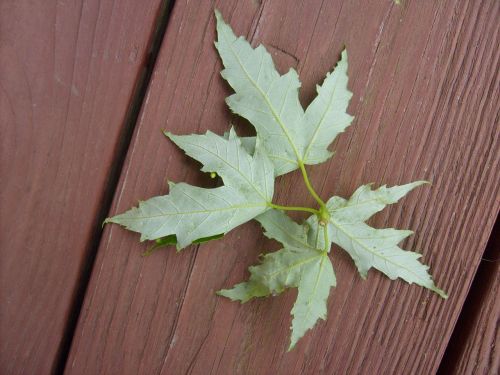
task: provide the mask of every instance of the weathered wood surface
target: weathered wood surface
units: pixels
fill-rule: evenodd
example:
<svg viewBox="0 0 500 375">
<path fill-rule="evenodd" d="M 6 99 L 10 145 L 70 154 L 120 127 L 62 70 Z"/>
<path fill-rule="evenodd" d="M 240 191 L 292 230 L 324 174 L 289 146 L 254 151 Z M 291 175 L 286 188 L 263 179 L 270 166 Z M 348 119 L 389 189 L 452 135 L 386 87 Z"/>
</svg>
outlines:
<svg viewBox="0 0 500 375">
<path fill-rule="evenodd" d="M 145 58 L 149 52 L 149 42 L 161 4 L 160 0 L 134 1 L 2 1 L 0 5 L 0 83 L 1 161 L 0 233 L 1 243 L 0 276 L 0 374 L 47 374 L 57 367 L 58 356 L 84 265 L 87 259 L 91 238 L 98 227 L 97 218 L 101 209 L 112 163 L 118 150 L 125 119 L 138 78 L 144 67 Z"/>
<path fill-rule="evenodd" d="M 482 260 L 456 327 L 439 370 L 439 374 L 447 375 L 452 374 L 500 374 L 500 333 L 499 329 L 500 313 L 500 220 L 496 225 L 489 242 L 487 250 Z"/>
<path fill-rule="evenodd" d="M 314 97 L 314 87 L 335 63 L 344 43 L 349 47 L 351 85 L 354 95 L 349 111 L 357 116 L 353 126 L 335 143 L 336 156 L 329 163 L 310 169 L 312 179 L 323 197 L 351 194 L 358 185 L 369 182 L 395 184 L 420 179 L 432 180 L 433 186 L 416 191 L 400 204 L 378 215 L 373 225 L 417 229 L 417 234 L 405 243 L 406 248 L 422 251 L 440 286 L 451 294 L 447 302 L 427 291 L 371 272 L 367 281 L 361 280 L 349 258 L 335 247 L 333 254 L 338 286 L 330 295 L 328 320 L 317 325 L 290 354 L 285 352 L 289 338 L 290 312 L 296 293 L 288 292 L 279 297 L 240 305 L 215 296 L 214 291 L 245 279 L 247 267 L 256 262 L 258 254 L 274 245 L 262 238 L 255 222 L 233 231 L 222 240 L 190 248 L 177 255 L 173 248 L 143 259 L 139 255 L 147 246 L 138 242 L 138 236 L 115 226 L 106 226 L 66 369 L 67 374 L 128 373 L 179 374 L 314 374 L 323 373 L 430 374 L 436 371 L 480 260 L 499 206 L 499 138 L 498 127 L 499 1 L 405 1 L 402 7 L 390 1 L 296 1 L 214 2 L 238 32 L 256 44 L 262 41 L 274 55 L 282 72 L 292 65 L 298 69 L 303 83 L 301 99 L 305 105 Z M 198 167 L 160 135 L 163 127 L 178 133 L 226 131 L 229 121 L 236 121 L 242 129 L 248 126 L 231 116 L 222 99 L 231 92 L 219 75 L 221 66 L 213 46 L 214 34 L 213 3 L 206 1 L 194 2 L 176 1 L 149 91 L 127 157 L 111 213 L 122 212 L 142 199 L 166 192 L 166 179 L 210 186 L 214 183 L 197 171 Z M 284 186 L 277 195 L 278 202 L 312 204 L 304 187 L 295 182 L 296 174 L 281 179 Z"/>
<path fill-rule="evenodd" d="M 488 265 L 488 269 L 495 274 L 493 280 L 487 280 L 490 282 L 487 294 L 481 301 L 482 305 L 475 320 L 471 322 L 470 334 L 463 340 L 460 359 L 455 367 L 456 374 L 496 374 L 500 373 L 500 349 L 499 345 L 500 339 L 499 323 L 500 317 L 500 269 L 498 261 Z"/>
</svg>

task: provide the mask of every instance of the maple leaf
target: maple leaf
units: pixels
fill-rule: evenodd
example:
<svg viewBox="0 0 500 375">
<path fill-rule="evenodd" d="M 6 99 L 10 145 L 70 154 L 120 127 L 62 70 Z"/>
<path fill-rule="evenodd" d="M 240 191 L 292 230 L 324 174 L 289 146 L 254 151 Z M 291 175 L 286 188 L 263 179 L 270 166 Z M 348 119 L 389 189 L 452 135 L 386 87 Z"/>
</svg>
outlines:
<svg viewBox="0 0 500 375">
<path fill-rule="evenodd" d="M 391 279 L 401 278 L 409 283 L 415 283 L 435 292 L 443 298 L 447 298 L 446 292 L 437 288 L 428 272 L 429 267 L 419 262 L 420 254 L 403 250 L 396 245 L 414 232 L 407 230 L 398 230 L 390 228 L 384 229 L 375 229 L 363 223 L 374 214 L 380 211 L 388 205 L 396 202 L 416 187 L 426 183 L 425 181 L 418 181 L 409 184 L 388 188 L 384 185 L 376 190 L 372 190 L 370 185 L 360 186 L 348 200 L 338 197 L 331 198 L 327 203 L 330 218 L 328 224 L 329 239 L 347 251 L 354 261 L 363 279 L 367 277 L 368 270 L 373 267 L 385 274 Z M 317 219 L 311 217 L 308 222 L 314 229 L 314 223 Z"/>
<path fill-rule="evenodd" d="M 314 241 L 308 240 L 307 227 L 296 223 L 281 211 L 271 210 L 255 218 L 261 223 L 265 230 L 265 235 L 282 243 L 283 249 L 263 256 L 261 265 L 249 267 L 250 275 L 249 281 L 238 284 L 231 289 L 218 291 L 218 294 L 236 301 L 247 302 L 253 298 L 279 294 L 287 288 L 298 288 L 297 299 L 291 312 L 293 316 L 291 342 L 288 350 L 292 349 L 305 332 L 313 327 L 318 319 L 326 319 L 327 308 L 326 303 L 331 287 L 337 285 L 332 265 L 327 253 L 324 249 L 317 249 L 314 245 Z"/>
<path fill-rule="evenodd" d="M 222 59 L 225 69 L 220 73 L 236 92 L 225 100 L 233 112 L 247 119 L 254 125 L 266 151 L 275 166 L 275 175 L 281 175 L 299 168 L 305 164 L 317 164 L 325 161 L 333 154 L 326 149 L 329 145 L 352 121 L 353 117 L 346 113 L 347 106 L 352 94 L 347 88 L 347 51 L 342 51 L 342 57 L 333 73 L 328 74 L 322 86 L 318 86 L 318 95 L 304 112 L 298 98 L 298 91 L 300 84 L 296 71 L 292 69 L 284 75 L 280 75 L 274 66 L 271 56 L 261 44 L 254 50 L 243 37 L 237 38 L 230 27 L 224 21 L 220 13 L 216 10 L 218 40 L 215 44 Z"/>
<path fill-rule="evenodd" d="M 304 111 L 298 99 L 299 79 L 294 69 L 282 76 L 278 73 L 268 52 L 260 45 L 255 49 L 241 37 L 237 37 L 216 10 L 218 40 L 216 45 L 224 65 L 222 75 L 236 92 L 225 100 L 232 111 L 248 119 L 256 130 L 257 136 L 239 138 L 232 128 L 221 137 L 209 131 L 203 135 L 176 135 L 166 132 L 167 136 L 190 156 L 202 164 L 202 171 L 222 178 L 225 186 L 209 189 L 184 184 L 170 184 L 170 193 L 141 202 L 138 207 L 106 220 L 141 233 L 141 240 L 154 240 L 155 244 L 146 253 L 150 253 L 160 247 L 174 244 L 180 249 L 192 243 L 202 243 L 220 238 L 231 229 L 254 218 L 264 227 L 266 236 L 281 243 L 282 249 L 262 256 L 260 264 L 249 268 L 251 278 L 228 289 L 222 289 L 218 294 L 242 303 L 254 298 L 280 294 L 287 288 L 298 288 L 298 293 L 292 312 L 290 349 L 320 319 L 326 319 L 328 294 L 337 281 L 329 255 L 332 242 L 346 250 L 354 260 L 362 278 L 366 278 L 369 268 L 375 268 L 392 279 L 398 278 L 423 286 L 446 298 L 447 294 L 435 285 L 426 266 L 419 262 L 420 254 L 400 249 L 397 244 L 413 232 L 407 230 L 375 229 L 364 223 L 375 213 L 396 202 L 424 181 L 388 188 L 384 186 L 373 191 L 369 185 L 360 186 L 349 200 L 334 196 L 325 203 L 314 189 L 304 166 L 322 163 L 333 154 L 327 149 L 339 133 L 343 132 L 354 118 L 346 112 L 352 94 L 347 87 L 347 51 L 343 51 L 336 67 L 317 88 L 318 95 Z M 273 203 L 274 177 L 299 168 L 306 187 L 320 208 L 284 206 Z M 285 210 L 313 213 L 303 224 L 296 223 L 285 214 Z"/>
<path fill-rule="evenodd" d="M 169 183 L 170 191 L 168 195 L 155 197 L 140 203 L 138 207 L 116 216 L 107 219 L 106 222 L 120 224 L 130 230 L 141 233 L 141 240 L 154 240 L 175 235 L 176 248 L 181 249 L 200 239 L 216 237 L 248 221 L 269 209 L 274 189 L 274 180 L 273 167 L 267 156 L 258 145 L 253 156 L 245 150 L 232 128 L 227 139 L 210 132 L 204 135 L 176 136 L 166 132 L 167 136 L 189 155 L 204 164 L 202 171 L 213 171 L 221 176 L 226 185 L 217 188 L 207 189 L 182 183 L 177 184 Z"/>
</svg>

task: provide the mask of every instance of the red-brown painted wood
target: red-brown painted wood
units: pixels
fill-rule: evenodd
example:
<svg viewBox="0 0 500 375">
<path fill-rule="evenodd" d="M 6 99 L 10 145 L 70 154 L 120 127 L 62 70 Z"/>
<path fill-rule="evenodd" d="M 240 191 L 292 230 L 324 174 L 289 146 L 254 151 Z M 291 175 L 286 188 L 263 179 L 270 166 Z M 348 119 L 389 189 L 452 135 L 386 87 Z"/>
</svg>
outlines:
<svg viewBox="0 0 500 375">
<path fill-rule="evenodd" d="M 439 369 L 438 375 L 459 374 L 481 374 L 486 375 L 500 373 L 500 350 L 499 346 L 500 338 L 499 324 L 500 318 L 500 228 L 500 222 L 498 220 L 488 243 L 487 249 L 482 259 L 468 296 Z"/>
<path fill-rule="evenodd" d="M 262 41 L 272 52 L 282 72 L 290 65 L 297 66 L 303 85 L 301 99 L 305 105 L 313 99 L 314 87 L 335 64 L 344 43 L 349 49 L 351 84 L 354 95 L 349 111 L 357 116 L 353 126 L 335 143 L 336 156 L 328 163 L 310 169 L 313 183 L 325 198 L 335 194 L 349 196 L 358 185 L 369 182 L 395 184 L 420 179 L 432 180 L 432 187 L 422 188 L 372 221 L 373 225 L 415 229 L 417 234 L 404 244 L 406 248 L 421 251 L 440 285 L 451 295 L 446 302 L 430 292 L 371 272 L 367 281 L 362 281 L 348 256 L 336 247 L 332 254 L 339 286 L 330 294 L 328 320 L 317 325 L 290 354 L 285 352 L 289 338 L 290 310 L 297 292 L 291 291 L 279 297 L 240 305 L 214 295 L 214 291 L 247 278 L 246 268 L 256 262 L 259 253 L 277 245 L 263 239 L 255 222 L 233 231 L 223 239 L 175 253 L 172 248 L 144 259 L 139 255 L 148 245 L 138 243 L 138 236 L 113 225 L 106 227 L 67 365 L 66 374 L 120 373 L 192 374 L 432 374 L 437 369 L 482 254 L 499 207 L 499 137 L 498 128 L 499 4 L 496 0 L 472 1 L 404 1 L 401 7 L 390 1 L 272 1 L 218 1 L 214 3 L 238 32 L 256 44 Z M 141 200 L 167 191 L 166 180 L 185 181 L 211 187 L 212 182 L 159 133 L 164 128 L 177 133 L 214 131 L 222 133 L 232 120 L 249 129 L 245 122 L 232 117 L 223 101 L 231 91 L 219 75 L 221 66 L 213 46 L 214 36 L 213 3 L 178 1 L 175 5 L 153 78 L 120 180 L 111 214 L 122 212 Z M 282 203 L 313 204 L 296 173 L 281 179 L 277 200 Z"/>
<path fill-rule="evenodd" d="M 500 338 L 499 324 L 500 318 L 500 267 L 498 261 L 487 265 L 487 272 L 492 272 L 493 276 L 482 299 L 479 300 L 481 306 L 475 306 L 478 310 L 477 314 L 469 324 L 471 325 L 468 336 L 463 338 L 460 342 L 461 350 L 458 352 L 461 354 L 454 365 L 454 374 L 496 374 L 500 373 L 500 350 L 499 346 Z"/>
<path fill-rule="evenodd" d="M 0 83 L 1 161 L 0 231 L 1 245 L 0 274 L 0 374 L 48 374 L 58 366 L 57 359 L 84 265 L 86 261 L 107 185 L 111 166 L 116 156 L 130 102 L 149 51 L 149 44 L 161 6 L 161 0 L 133 1 L 2 1 L 0 5 Z"/>
</svg>

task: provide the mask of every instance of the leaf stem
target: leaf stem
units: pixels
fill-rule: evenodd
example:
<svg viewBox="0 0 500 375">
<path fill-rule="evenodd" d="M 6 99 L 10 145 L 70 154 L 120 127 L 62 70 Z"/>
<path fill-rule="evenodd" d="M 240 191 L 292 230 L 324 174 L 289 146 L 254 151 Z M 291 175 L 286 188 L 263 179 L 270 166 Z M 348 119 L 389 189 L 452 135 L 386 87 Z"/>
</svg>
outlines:
<svg viewBox="0 0 500 375">
<path fill-rule="evenodd" d="M 320 206 L 319 210 L 308 207 L 296 206 L 288 206 L 278 205 L 268 201 L 267 205 L 272 208 L 281 210 L 309 212 L 317 216 L 321 220 L 329 220 L 328 210 L 325 203 L 319 196 L 314 189 L 309 179 L 305 166 L 302 161 L 299 161 L 298 165 L 303 177 L 304 182 L 307 188 L 310 193 Z M 325 249 L 327 249 L 328 235 L 325 228 Z"/>
<path fill-rule="evenodd" d="M 321 212 L 320 211 L 312 208 L 307 207 L 295 206 L 288 206 L 278 205 L 270 202 L 269 201 L 268 206 L 275 209 L 293 211 L 300 211 L 313 213 L 313 214 L 317 215 Z"/>
<path fill-rule="evenodd" d="M 310 193 L 320 206 L 321 208 L 326 209 L 326 207 L 325 202 L 321 199 L 312 186 L 312 185 L 309 179 L 305 166 L 302 161 L 299 161 L 298 165 L 301 171 L 305 184 L 307 188 Z"/>
</svg>

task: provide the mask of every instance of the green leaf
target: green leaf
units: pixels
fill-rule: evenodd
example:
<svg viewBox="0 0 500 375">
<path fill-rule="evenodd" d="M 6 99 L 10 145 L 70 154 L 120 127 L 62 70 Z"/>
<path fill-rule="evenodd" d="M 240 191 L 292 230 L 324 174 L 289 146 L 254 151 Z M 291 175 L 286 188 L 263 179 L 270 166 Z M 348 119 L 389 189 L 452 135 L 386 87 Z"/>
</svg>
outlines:
<svg viewBox="0 0 500 375">
<path fill-rule="evenodd" d="M 161 248 L 177 244 L 177 240 L 176 235 L 169 235 L 155 240 L 155 244 L 146 250 L 141 256 L 150 256 L 152 253 Z M 214 240 L 222 238 L 225 234 L 218 234 L 212 236 L 200 238 L 193 241 L 192 244 L 200 244 L 208 242 Z"/>
<path fill-rule="evenodd" d="M 232 300 L 233 301 L 239 301 L 242 303 L 248 302 L 250 300 L 256 297 L 264 297 L 270 295 L 271 293 L 267 287 L 263 285 L 259 282 L 255 280 L 248 280 L 250 281 L 240 283 L 235 285 L 232 289 L 224 289 L 216 292 L 217 295 L 223 296 Z"/>
<path fill-rule="evenodd" d="M 269 238 L 279 241 L 285 246 L 292 248 L 303 249 L 301 248 L 315 249 L 317 248 L 309 243 L 307 235 L 309 228 L 303 225 L 299 225 L 283 212 L 278 210 L 273 209 L 268 211 L 265 213 L 260 215 L 255 218 L 262 225 L 265 230 L 264 234 Z"/>
<path fill-rule="evenodd" d="M 248 282 L 238 284 L 230 290 L 222 290 L 218 294 L 225 296 L 234 300 L 239 300 L 243 303 L 255 297 L 259 297 L 272 294 L 279 294 L 287 287 L 297 286 L 291 281 L 296 279 L 295 275 L 300 271 L 300 266 L 304 264 L 302 257 L 306 257 L 308 261 L 314 261 L 319 253 L 316 249 L 308 244 L 306 232 L 307 228 L 296 223 L 284 213 L 274 209 L 256 217 L 256 220 L 260 222 L 265 229 L 265 235 L 282 243 L 286 248 L 263 256 L 261 260 L 262 265 L 254 266 L 249 268 L 251 276 Z M 313 250 L 308 253 L 303 250 Z M 274 273 L 277 269 L 280 272 Z M 290 265 L 297 265 L 290 267 Z"/>
<path fill-rule="evenodd" d="M 327 206 L 331 215 L 329 225 L 330 238 L 338 245 L 347 251 L 353 259 L 362 277 L 366 278 L 368 270 L 373 267 L 380 271 L 392 279 L 401 278 L 409 283 L 415 283 L 434 291 L 442 297 L 447 298 L 446 293 L 437 287 L 427 271 L 429 267 L 417 261 L 422 255 L 412 252 L 403 250 L 396 245 L 414 232 L 413 231 L 390 229 L 374 229 L 363 222 L 371 216 L 381 210 L 388 204 L 394 203 L 414 188 L 426 182 L 419 181 L 411 184 L 389 188 L 383 187 L 373 191 L 369 185 L 361 186 L 348 201 L 339 197 L 333 197 L 328 201 Z"/>
<path fill-rule="evenodd" d="M 234 301 L 246 302 L 254 298 L 280 294 L 287 288 L 298 287 L 298 295 L 292 311 L 293 316 L 291 341 L 289 349 L 293 348 L 297 342 L 307 331 L 313 327 L 318 319 L 326 319 L 327 308 L 326 304 L 331 286 L 336 286 L 336 280 L 331 262 L 326 253 L 321 250 L 284 248 L 278 251 L 267 254 L 263 257 L 260 265 L 249 268 L 251 275 L 249 281 L 237 284 L 231 289 L 220 290 L 217 294 L 229 298 Z"/>
<path fill-rule="evenodd" d="M 293 317 L 291 343 L 289 349 L 293 348 L 298 340 L 304 335 L 306 331 L 312 328 L 318 319 L 326 319 L 326 303 L 331 286 L 335 286 L 336 282 L 332 264 L 326 252 L 321 249 L 316 249 L 308 240 L 307 234 L 308 230 L 306 226 L 297 224 L 281 211 L 271 210 L 255 218 L 265 227 L 265 235 L 280 242 L 284 245 L 284 249 L 264 255 L 260 265 L 248 268 L 251 275 L 249 281 L 235 285 L 232 289 L 218 291 L 218 294 L 236 301 L 246 302 L 253 298 L 280 294 L 287 288 L 298 287 L 298 296 L 292 311 Z"/>
<path fill-rule="evenodd" d="M 348 88 L 348 56 L 344 49 L 336 67 L 317 88 L 317 96 L 304 112 L 298 98 L 299 80 L 294 69 L 283 75 L 278 73 L 268 52 L 260 45 L 255 49 L 241 37 L 237 37 L 216 10 L 218 40 L 215 44 L 224 65 L 221 75 L 236 92 L 225 100 L 232 111 L 249 120 L 256 129 L 257 136 L 239 138 L 232 128 L 221 137 L 209 131 L 202 135 L 176 135 L 166 132 L 167 136 L 190 156 L 202 164 L 201 170 L 210 174 L 211 178 L 221 177 L 225 186 L 209 189 L 184 184 L 170 184 L 170 194 L 140 202 L 139 206 L 105 221 L 120 224 L 131 230 L 141 233 L 141 240 L 155 240 L 154 244 L 145 255 L 160 247 L 174 244 L 180 249 L 192 243 L 202 243 L 219 238 L 235 227 L 254 218 L 263 226 L 266 236 L 283 244 L 282 249 L 262 256 L 258 265 L 249 268 L 250 274 L 248 281 L 236 285 L 231 289 L 220 290 L 218 294 L 242 303 L 254 298 L 280 294 L 287 288 L 298 288 L 298 295 L 292 310 L 290 350 L 319 319 L 326 319 L 328 298 L 331 287 L 337 284 L 329 253 L 332 241 L 344 248 L 352 257 L 362 277 L 366 278 L 369 269 L 376 268 L 392 279 L 401 278 L 410 283 L 416 283 L 434 291 L 446 299 L 446 294 L 434 284 L 427 267 L 419 262 L 420 255 L 397 247 L 398 243 L 413 232 L 405 230 L 372 228 L 365 223 L 371 216 L 400 199 L 424 181 L 389 188 L 383 186 L 373 191 L 370 185 L 360 186 L 349 200 L 335 196 L 325 204 L 310 182 L 305 165 L 321 164 L 333 154 L 327 148 L 351 123 L 354 118 L 346 112 L 352 94 Z M 309 192 L 318 204 L 319 208 L 277 205 L 273 203 L 274 178 L 299 168 Z M 270 207 L 315 213 L 301 225 L 295 222 L 284 213 Z"/>
<path fill-rule="evenodd" d="M 327 204 L 330 213 L 335 215 L 336 218 L 344 222 L 359 221 L 366 221 L 374 214 L 384 209 L 387 205 L 392 204 L 397 202 L 408 193 L 415 188 L 427 183 L 426 181 L 418 181 L 408 184 L 388 188 L 384 185 L 375 190 L 371 190 L 371 184 L 361 186 L 356 190 L 348 201 L 342 198 L 336 197 L 331 198 Z"/>
<path fill-rule="evenodd" d="M 141 240 L 153 240 L 172 235 L 176 236 L 178 249 L 182 249 L 198 239 L 224 234 L 269 209 L 268 204 L 271 200 L 274 188 L 274 175 L 271 163 L 258 144 L 253 157 L 246 152 L 237 136 L 232 132 L 228 140 L 209 132 L 205 135 L 179 136 L 167 135 L 189 154 L 204 164 L 203 170 L 217 172 L 228 185 L 212 189 L 206 189 L 185 184 L 170 184 L 170 194 L 152 198 L 144 202 L 140 202 L 139 206 L 105 221 L 123 225 L 128 229 L 141 233 Z"/>
<path fill-rule="evenodd" d="M 302 119 L 304 112 L 298 100 L 298 90 L 300 83 L 296 72 L 292 68 L 286 75 L 282 76 L 276 71 L 271 57 L 262 45 L 253 49 L 245 39 L 236 37 L 230 27 L 224 22 L 220 13 L 216 11 L 218 40 L 215 44 L 226 68 L 220 73 L 229 83 L 236 93 L 225 99 L 232 111 L 248 119 L 256 128 L 269 156 L 275 163 L 275 171 L 278 175 L 288 172 L 297 168 L 297 159 L 301 156 L 300 143 Z"/>
<path fill-rule="evenodd" d="M 298 286 L 302 271 L 309 265 L 318 262 L 323 255 L 321 251 L 313 250 L 305 250 L 293 248 L 283 248 L 281 250 L 267 254 L 262 257 L 261 264 L 257 266 L 253 266 L 249 268 L 251 274 L 250 281 L 253 285 L 260 285 L 265 287 L 267 291 L 267 295 L 270 294 L 276 295 L 282 293 L 286 288 Z M 258 295 L 248 295 L 243 299 L 248 300 Z M 249 293 L 253 293 L 254 288 L 248 288 Z M 224 289 L 218 294 L 225 295 Z"/>
<path fill-rule="evenodd" d="M 272 200 L 274 186 L 273 165 L 259 146 L 253 156 L 244 147 L 232 127 L 226 139 L 209 131 L 203 135 L 190 135 L 180 136 L 165 132 L 167 136 L 189 156 L 203 164 L 202 172 L 215 172 L 222 177 L 225 185 L 232 187 L 247 195 L 251 199 L 261 199 L 267 202 Z"/>
<path fill-rule="evenodd" d="M 170 235 L 156 239 L 154 245 L 150 247 L 144 252 L 143 251 L 142 256 L 146 257 L 151 255 L 152 254 L 157 250 L 163 247 L 164 247 L 177 244 L 177 240 L 176 235 Z"/>
<path fill-rule="evenodd" d="M 354 118 L 346 112 L 352 94 L 347 87 L 348 80 L 347 69 L 348 65 L 347 56 L 347 51 L 343 50 L 341 59 L 332 73 L 328 73 L 322 85 L 317 87 L 318 95 L 309 106 L 305 112 L 304 121 L 304 127 L 314 130 L 307 133 L 306 146 L 302 157 L 304 164 L 318 164 L 327 160 L 332 154 L 327 148 L 332 143 L 336 136 L 345 130 L 351 123 Z"/>
<path fill-rule="evenodd" d="M 266 151 L 275 166 L 275 174 L 278 176 L 297 169 L 302 164 L 316 164 L 324 161 L 332 154 L 326 149 L 337 134 L 350 124 L 353 118 L 345 113 L 349 99 L 352 95 L 347 88 L 347 52 L 342 52 L 342 59 L 333 73 L 327 76 L 322 87 L 318 87 L 318 96 L 311 104 L 305 113 L 298 99 L 298 91 L 300 84 L 296 71 L 292 69 L 284 75 L 278 74 L 270 55 L 261 44 L 254 50 L 244 38 L 236 37 L 229 25 L 224 22 L 220 13 L 216 10 L 218 40 L 215 44 L 225 67 L 221 74 L 236 92 L 225 100 L 233 112 L 247 119 L 254 125 Z"/>
<path fill-rule="evenodd" d="M 291 342 L 288 350 L 292 350 L 298 340 L 303 337 L 307 330 L 312 329 L 318 319 L 326 320 L 327 314 L 327 301 L 331 287 L 336 285 L 336 279 L 331 262 L 326 253 L 322 252 L 320 258 L 315 262 L 308 265 L 303 271 L 298 287 L 298 295 L 292 311 L 293 316 Z"/>
</svg>

